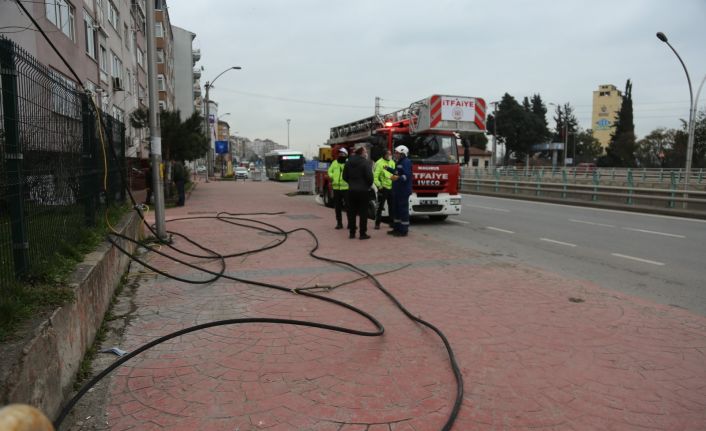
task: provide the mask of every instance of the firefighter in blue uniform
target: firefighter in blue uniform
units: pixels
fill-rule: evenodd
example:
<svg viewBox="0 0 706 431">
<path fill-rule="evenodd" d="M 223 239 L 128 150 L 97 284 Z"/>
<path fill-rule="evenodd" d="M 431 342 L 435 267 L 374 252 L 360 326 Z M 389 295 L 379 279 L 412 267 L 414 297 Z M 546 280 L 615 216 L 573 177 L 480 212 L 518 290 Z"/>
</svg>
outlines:
<svg viewBox="0 0 706 431">
<path fill-rule="evenodd" d="M 394 149 L 397 162 L 395 168 L 387 168 L 388 171 L 393 174 L 391 178 L 393 180 L 392 187 L 392 198 L 394 221 L 393 230 L 386 232 L 389 234 L 398 237 L 402 237 L 407 236 L 409 227 L 409 198 L 412 192 L 412 182 L 413 178 L 412 171 L 412 164 L 408 157 L 409 153 L 409 149 L 404 145 L 400 145 Z"/>
</svg>

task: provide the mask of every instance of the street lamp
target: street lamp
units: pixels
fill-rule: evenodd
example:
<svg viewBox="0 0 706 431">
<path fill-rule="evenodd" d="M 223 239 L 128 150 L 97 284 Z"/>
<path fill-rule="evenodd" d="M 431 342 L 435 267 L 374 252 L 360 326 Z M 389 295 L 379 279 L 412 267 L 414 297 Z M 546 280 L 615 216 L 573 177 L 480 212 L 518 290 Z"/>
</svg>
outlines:
<svg viewBox="0 0 706 431">
<path fill-rule="evenodd" d="M 287 147 L 289 150 L 290 146 L 290 123 L 291 119 L 286 119 L 287 123 Z"/>
<path fill-rule="evenodd" d="M 567 163 L 568 141 L 568 119 L 565 112 L 563 120 L 563 136 L 564 140 L 563 155 L 563 165 L 565 168 Z M 557 106 L 557 108 L 561 108 L 556 103 L 551 102 L 547 105 Z"/>
<path fill-rule="evenodd" d="M 495 170 L 497 162 L 496 156 L 497 150 L 497 121 L 498 123 L 497 114 L 497 107 L 500 101 L 489 102 L 493 107 L 493 124 L 494 128 L 493 133 L 492 152 L 491 161 L 491 171 Z"/>
<path fill-rule="evenodd" d="M 213 175 L 213 157 L 212 150 L 214 143 L 212 139 L 213 137 L 210 127 L 210 106 L 209 91 L 210 89 L 218 78 L 225 73 L 231 70 L 238 70 L 243 69 L 239 66 L 233 66 L 226 69 L 219 74 L 212 80 L 205 83 L 205 116 L 204 121 L 205 129 L 209 136 L 210 145 L 207 154 L 207 170 L 206 181 L 208 182 L 209 176 Z"/>
<path fill-rule="evenodd" d="M 685 192 L 684 199 L 688 197 L 689 178 L 690 174 L 694 141 L 694 129 L 695 105 L 690 77 L 687 69 L 683 61 L 677 52 L 669 42 L 665 34 L 661 32 L 657 32 L 656 35 L 659 40 L 667 44 L 672 51 L 674 52 L 681 64 L 685 72 L 689 88 L 690 98 L 688 132 L 688 139 L 685 172 L 685 184 L 684 188 Z M 683 203 L 683 207 L 686 208 L 687 204 L 686 199 Z"/>
</svg>

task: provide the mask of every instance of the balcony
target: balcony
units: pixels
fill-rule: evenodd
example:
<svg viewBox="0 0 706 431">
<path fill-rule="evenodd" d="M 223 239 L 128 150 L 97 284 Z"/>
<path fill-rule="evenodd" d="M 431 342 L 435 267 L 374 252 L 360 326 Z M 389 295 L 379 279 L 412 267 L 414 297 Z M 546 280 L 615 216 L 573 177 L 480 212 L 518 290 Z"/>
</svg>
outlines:
<svg viewBox="0 0 706 431">
<path fill-rule="evenodd" d="M 193 90 L 195 98 L 196 97 L 200 97 L 201 95 L 201 88 L 199 87 L 194 86 Z"/>
<path fill-rule="evenodd" d="M 201 72 L 200 68 L 197 68 L 193 70 L 193 78 L 196 79 L 200 79 L 201 77 Z"/>
<path fill-rule="evenodd" d="M 201 56 L 200 48 L 195 50 L 192 50 L 192 55 L 193 61 L 194 63 L 200 60 Z"/>
</svg>

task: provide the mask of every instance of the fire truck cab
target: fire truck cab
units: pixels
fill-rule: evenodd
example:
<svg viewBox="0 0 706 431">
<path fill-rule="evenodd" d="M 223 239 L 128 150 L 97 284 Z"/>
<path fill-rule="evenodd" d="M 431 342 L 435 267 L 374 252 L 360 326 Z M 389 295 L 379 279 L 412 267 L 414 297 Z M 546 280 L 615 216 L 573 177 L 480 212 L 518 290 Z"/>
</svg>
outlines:
<svg viewBox="0 0 706 431">
<path fill-rule="evenodd" d="M 351 151 L 356 144 L 365 144 L 373 162 L 383 156 L 386 150 L 392 150 L 401 144 L 410 149 L 409 155 L 413 168 L 413 192 L 409 200 L 410 216 L 428 216 L 433 219 L 442 220 L 451 215 L 460 214 L 462 206 L 460 191 L 460 168 L 458 154 L 458 132 L 465 131 L 485 132 L 485 102 L 479 98 L 435 95 L 412 104 L 408 108 L 388 114 L 369 117 L 358 121 L 331 128 L 328 144 L 332 149 L 332 157 L 336 159 L 339 149 L 343 147 Z M 332 202 L 332 193 L 325 170 L 317 171 L 316 188 L 324 203 L 330 206 Z M 370 211 L 374 213 L 376 202 L 372 199 Z"/>
</svg>

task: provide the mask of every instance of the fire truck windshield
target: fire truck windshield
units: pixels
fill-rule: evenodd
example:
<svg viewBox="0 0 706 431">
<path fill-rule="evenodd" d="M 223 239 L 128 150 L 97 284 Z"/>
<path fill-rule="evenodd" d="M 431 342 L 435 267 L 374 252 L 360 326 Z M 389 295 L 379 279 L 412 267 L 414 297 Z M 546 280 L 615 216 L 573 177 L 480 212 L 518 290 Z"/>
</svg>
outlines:
<svg viewBox="0 0 706 431">
<path fill-rule="evenodd" d="M 408 147 L 410 152 L 409 157 L 413 162 L 423 164 L 454 164 L 458 163 L 456 137 L 452 135 L 428 134 L 411 136 L 407 134 L 393 134 L 393 149 L 399 145 L 404 145 Z"/>
</svg>

